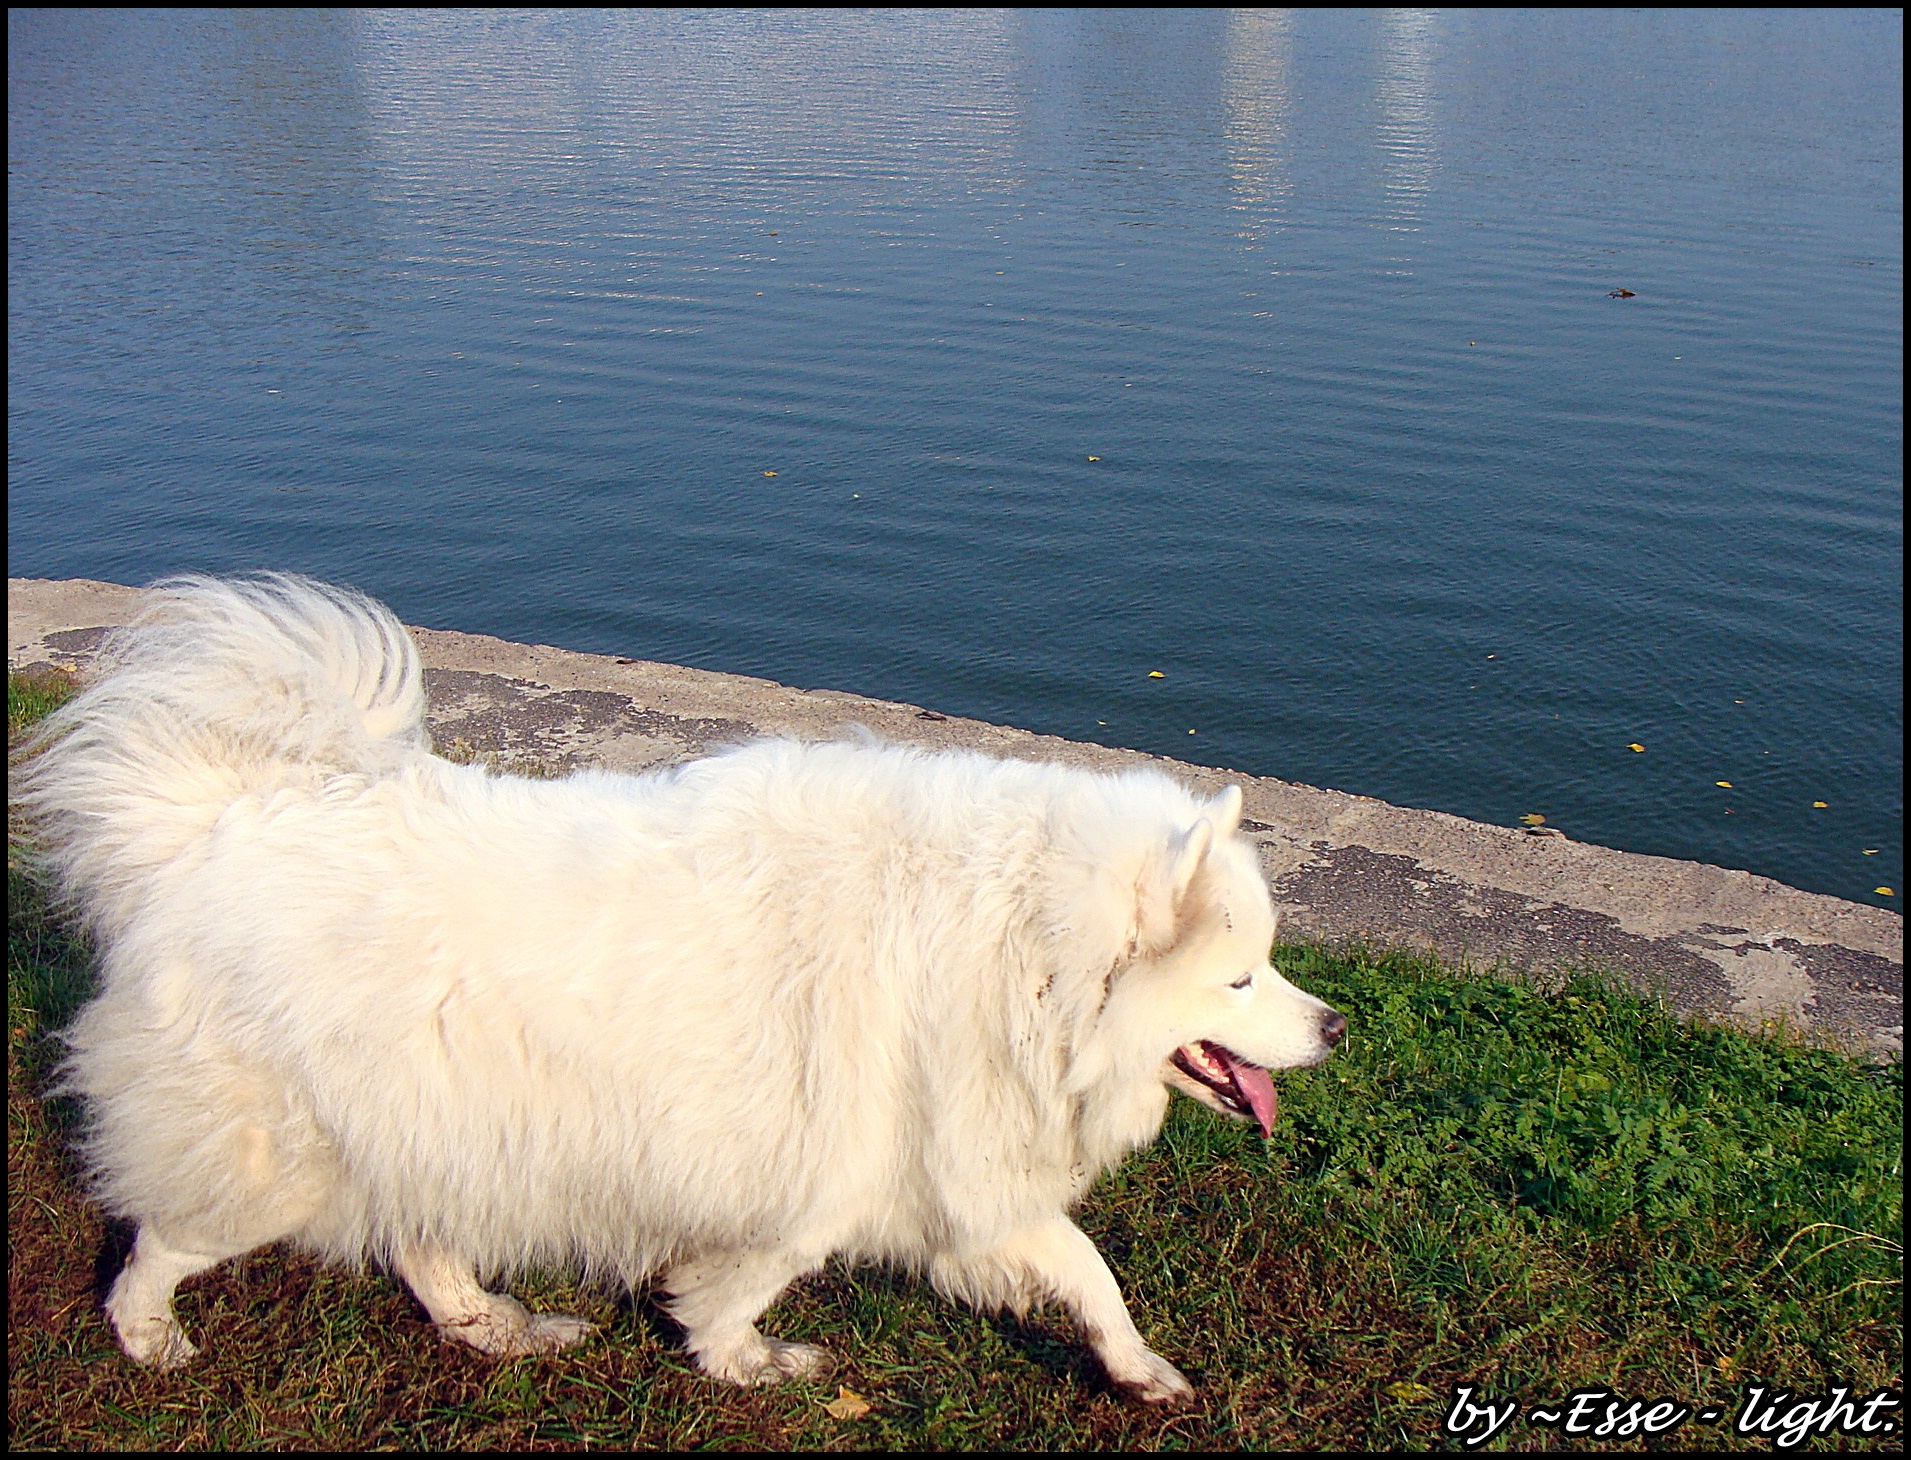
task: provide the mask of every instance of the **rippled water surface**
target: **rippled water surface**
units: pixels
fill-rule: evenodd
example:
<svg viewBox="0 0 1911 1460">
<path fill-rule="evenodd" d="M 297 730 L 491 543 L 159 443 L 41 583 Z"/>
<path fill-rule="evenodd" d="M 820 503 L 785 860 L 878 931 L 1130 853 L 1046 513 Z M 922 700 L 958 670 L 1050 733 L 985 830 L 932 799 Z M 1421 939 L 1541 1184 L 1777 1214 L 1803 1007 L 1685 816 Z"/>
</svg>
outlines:
<svg viewBox="0 0 1911 1460">
<path fill-rule="evenodd" d="M 1898 12 L 566 14 L 9 12 L 9 573 L 142 581 L 170 569 L 286 566 L 365 586 L 413 621 L 842 688 L 1512 824 L 1533 814 L 1581 839 L 1734 866 L 1893 907 L 1901 890 L 1901 19 Z"/>
</svg>

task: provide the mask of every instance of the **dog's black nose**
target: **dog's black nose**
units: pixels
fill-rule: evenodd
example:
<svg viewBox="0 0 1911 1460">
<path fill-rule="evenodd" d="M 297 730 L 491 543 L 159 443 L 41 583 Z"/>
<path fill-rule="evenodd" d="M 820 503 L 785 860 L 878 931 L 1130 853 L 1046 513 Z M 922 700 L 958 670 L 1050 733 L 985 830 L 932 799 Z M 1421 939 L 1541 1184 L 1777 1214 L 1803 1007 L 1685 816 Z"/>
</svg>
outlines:
<svg viewBox="0 0 1911 1460">
<path fill-rule="evenodd" d="M 1330 1013 L 1323 1021 L 1321 1028 L 1321 1038 L 1330 1047 L 1337 1045 L 1345 1033 L 1347 1022 L 1344 1015 L 1336 1011 Z"/>
</svg>

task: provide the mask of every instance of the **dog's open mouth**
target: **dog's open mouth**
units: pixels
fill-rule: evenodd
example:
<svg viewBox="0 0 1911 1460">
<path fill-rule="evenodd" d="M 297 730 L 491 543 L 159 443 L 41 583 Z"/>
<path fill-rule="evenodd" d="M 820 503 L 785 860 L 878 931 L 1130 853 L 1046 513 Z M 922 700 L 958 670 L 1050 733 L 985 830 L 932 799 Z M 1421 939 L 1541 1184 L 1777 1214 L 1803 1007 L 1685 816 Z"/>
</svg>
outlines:
<svg viewBox="0 0 1911 1460">
<path fill-rule="evenodd" d="M 1276 1096 L 1272 1080 L 1267 1070 L 1210 1041 L 1202 1040 L 1178 1048 L 1171 1057 L 1172 1064 L 1212 1093 L 1226 1108 L 1243 1117 L 1257 1120 L 1266 1136 L 1270 1135 L 1276 1112 Z"/>
</svg>

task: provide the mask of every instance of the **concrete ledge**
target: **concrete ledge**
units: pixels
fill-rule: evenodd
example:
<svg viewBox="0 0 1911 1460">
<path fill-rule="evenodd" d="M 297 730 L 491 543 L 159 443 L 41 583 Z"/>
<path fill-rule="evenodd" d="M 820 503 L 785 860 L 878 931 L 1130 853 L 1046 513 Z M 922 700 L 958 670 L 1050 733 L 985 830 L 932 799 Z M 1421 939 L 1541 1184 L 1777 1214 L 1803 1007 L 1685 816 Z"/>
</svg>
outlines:
<svg viewBox="0 0 1911 1460">
<path fill-rule="evenodd" d="M 1452 959 L 1540 972 L 1571 965 L 1604 965 L 1683 1011 L 1754 1023 L 1776 1017 L 1838 1044 L 1879 1055 L 1902 1052 L 1902 917 L 1897 913 L 1799 890 L 1743 871 L 1625 852 L 1396 806 L 1373 799 L 945 716 L 917 706 L 639 660 L 588 655 L 453 631 L 414 630 L 427 668 L 431 728 L 437 739 L 563 769 L 589 762 L 632 770 L 682 759 L 759 735 L 830 737 L 862 724 L 890 741 L 1053 760 L 1104 770 L 1151 762 L 1206 790 L 1236 782 L 1289 934 L 1424 948 Z M 8 664 L 82 668 L 106 629 L 126 620 L 136 590 L 87 580 L 8 580 Z"/>
</svg>

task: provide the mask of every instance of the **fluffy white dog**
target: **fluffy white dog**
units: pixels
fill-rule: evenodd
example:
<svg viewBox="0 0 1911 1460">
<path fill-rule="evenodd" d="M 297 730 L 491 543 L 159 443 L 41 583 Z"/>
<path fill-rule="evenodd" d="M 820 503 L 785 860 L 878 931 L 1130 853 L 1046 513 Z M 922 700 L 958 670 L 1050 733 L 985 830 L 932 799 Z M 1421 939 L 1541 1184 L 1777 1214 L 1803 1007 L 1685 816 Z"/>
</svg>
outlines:
<svg viewBox="0 0 1911 1460">
<path fill-rule="evenodd" d="M 71 1027 L 67 1083 L 89 1103 L 87 1157 L 99 1200 L 139 1230 L 106 1308 L 128 1355 L 164 1368 L 195 1353 L 171 1309 L 181 1279 L 280 1239 L 349 1263 L 373 1258 L 404 1278 L 442 1332 L 497 1355 L 559 1349 L 591 1331 L 579 1318 L 533 1313 L 478 1278 L 563 1262 L 634 1284 L 659 1274 L 699 1366 L 742 1385 L 817 1371 L 821 1351 L 760 1335 L 755 1322 L 791 1281 L 837 1254 L 925 1270 L 939 1289 L 989 1309 L 1056 1300 L 1073 1316 L 1117 1386 L 1148 1402 L 1187 1398 L 1187 1380 L 1143 1342 L 1104 1260 L 1066 1214 L 1104 1169 L 1158 1134 L 1172 1085 L 1226 1114 L 1271 1127 L 1276 1101 L 1267 1069 L 1321 1062 L 1346 1022 L 1269 966 L 1275 917 L 1252 850 L 1238 835 L 1239 789 L 1205 802 L 1157 772 L 1103 775 L 1052 765 L 863 745 L 767 741 L 639 777 L 587 770 L 555 782 L 511 778 L 430 755 L 415 646 L 390 611 L 358 595 L 287 575 L 235 582 L 183 576 L 159 584 L 82 693 L 46 724 L 20 796 L 38 820 L 47 865 L 98 942 L 100 990 Z"/>
</svg>

